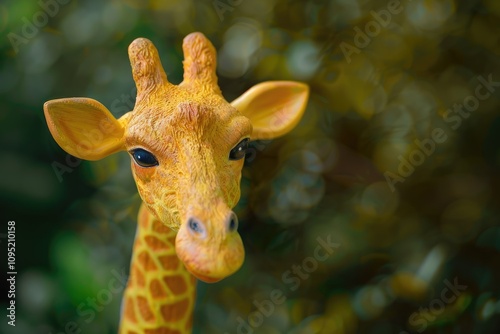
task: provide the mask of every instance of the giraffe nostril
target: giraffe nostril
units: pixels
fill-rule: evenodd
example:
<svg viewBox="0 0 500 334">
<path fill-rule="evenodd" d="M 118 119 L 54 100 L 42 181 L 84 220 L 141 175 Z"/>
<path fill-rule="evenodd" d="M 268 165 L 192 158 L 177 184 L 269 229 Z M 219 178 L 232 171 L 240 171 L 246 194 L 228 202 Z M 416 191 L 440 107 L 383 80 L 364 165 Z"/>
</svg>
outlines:
<svg viewBox="0 0 500 334">
<path fill-rule="evenodd" d="M 233 212 L 230 213 L 228 224 L 228 228 L 230 232 L 236 231 L 238 227 L 238 219 L 235 213 Z"/>
<path fill-rule="evenodd" d="M 203 234 L 205 229 L 204 228 L 203 224 L 197 220 L 193 218 L 190 218 L 188 221 L 188 226 L 191 231 L 198 235 L 201 234 Z"/>
</svg>

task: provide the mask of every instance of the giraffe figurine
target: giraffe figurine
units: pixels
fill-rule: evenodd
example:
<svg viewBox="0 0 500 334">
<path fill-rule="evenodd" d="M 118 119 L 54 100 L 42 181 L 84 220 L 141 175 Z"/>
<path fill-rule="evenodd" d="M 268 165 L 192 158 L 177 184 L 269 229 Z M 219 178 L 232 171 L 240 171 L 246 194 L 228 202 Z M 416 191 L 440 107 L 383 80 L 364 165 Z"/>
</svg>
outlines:
<svg viewBox="0 0 500 334">
<path fill-rule="evenodd" d="M 128 51 L 137 92 L 135 108 L 117 119 L 100 103 L 90 98 L 68 98 L 52 100 L 45 103 L 44 112 L 49 129 L 54 139 L 68 153 L 81 159 L 97 160 L 119 151 L 127 151 L 131 158 L 131 168 L 142 202 L 139 213 L 130 271 L 130 278 L 123 296 L 120 334 L 175 334 L 191 332 L 195 295 L 196 279 L 208 282 L 216 282 L 232 274 L 240 268 L 244 259 L 244 247 L 237 231 L 238 221 L 232 209 L 239 202 L 241 172 L 249 140 L 271 139 L 288 133 L 300 120 L 307 104 L 309 89 L 306 84 L 290 81 L 270 81 L 258 84 L 230 103 L 225 100 L 217 84 L 215 48 L 202 33 L 193 33 L 186 36 L 183 43 L 184 61 L 184 77 L 182 83 L 175 85 L 169 82 L 161 64 L 157 50 L 149 40 L 141 38 L 132 41 Z"/>
</svg>

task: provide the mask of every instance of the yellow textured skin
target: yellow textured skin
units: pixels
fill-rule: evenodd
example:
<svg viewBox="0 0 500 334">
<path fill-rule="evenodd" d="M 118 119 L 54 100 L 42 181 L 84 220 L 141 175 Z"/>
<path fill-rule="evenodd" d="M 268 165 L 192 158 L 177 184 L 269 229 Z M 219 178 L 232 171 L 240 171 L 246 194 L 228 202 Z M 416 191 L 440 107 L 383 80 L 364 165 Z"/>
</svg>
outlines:
<svg viewBox="0 0 500 334">
<path fill-rule="evenodd" d="M 121 150 L 145 149 L 156 157 L 158 166 L 142 167 L 132 159 L 132 172 L 143 203 L 140 211 L 131 267 L 131 281 L 126 288 L 120 333 L 190 333 L 195 290 L 195 277 L 207 282 L 215 282 L 233 273 L 240 268 L 244 259 L 244 248 L 237 230 L 228 228 L 228 222 L 234 215 L 231 210 L 238 202 L 240 195 L 239 185 L 243 160 L 229 160 L 230 151 L 244 139 L 270 139 L 287 133 L 298 123 L 305 109 L 309 92 L 308 86 L 302 83 L 289 81 L 272 81 L 258 84 L 230 104 L 224 99 L 217 84 L 215 49 L 202 33 L 192 33 L 184 39 L 184 81 L 178 85 L 170 84 L 160 62 L 157 50 L 148 39 L 138 38 L 129 46 L 129 56 L 137 92 L 135 109 L 116 120 L 102 104 L 89 98 L 71 98 L 48 101 L 43 107 L 49 129 L 57 143 L 67 152 L 82 159 L 97 160 Z M 192 218 L 201 223 L 203 233 L 194 233 L 187 222 Z"/>
</svg>

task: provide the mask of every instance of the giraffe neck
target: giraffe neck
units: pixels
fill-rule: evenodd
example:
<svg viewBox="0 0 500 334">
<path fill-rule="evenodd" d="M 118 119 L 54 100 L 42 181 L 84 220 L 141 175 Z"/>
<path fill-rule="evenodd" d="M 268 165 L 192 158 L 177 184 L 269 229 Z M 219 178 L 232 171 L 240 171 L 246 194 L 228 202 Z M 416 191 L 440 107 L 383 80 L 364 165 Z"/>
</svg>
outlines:
<svg viewBox="0 0 500 334">
<path fill-rule="evenodd" d="M 119 333 L 124 334 L 182 334 L 191 332 L 192 319 L 195 297 L 196 279 L 185 268 L 178 258 L 175 251 L 175 239 L 176 233 L 153 217 L 143 203 L 139 211 L 138 220 L 138 229 L 134 244 L 130 272 L 130 278 L 124 293 L 122 308 L 122 316 Z"/>
</svg>

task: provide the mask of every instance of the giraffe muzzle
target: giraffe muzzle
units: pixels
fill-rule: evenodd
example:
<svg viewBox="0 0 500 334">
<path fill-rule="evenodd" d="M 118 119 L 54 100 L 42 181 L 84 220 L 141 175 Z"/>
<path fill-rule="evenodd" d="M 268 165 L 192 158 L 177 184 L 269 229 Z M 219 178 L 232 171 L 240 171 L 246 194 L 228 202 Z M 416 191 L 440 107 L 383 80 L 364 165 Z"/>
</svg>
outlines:
<svg viewBox="0 0 500 334">
<path fill-rule="evenodd" d="M 241 238 L 237 232 L 238 224 L 238 220 L 235 212 L 229 211 L 222 222 L 218 226 L 222 223 L 224 228 L 216 228 L 212 227 L 213 221 L 204 221 L 196 217 L 192 216 L 187 219 L 186 223 L 182 224 L 176 238 L 176 250 L 180 260 L 184 263 L 186 269 L 199 279 L 206 282 L 211 283 L 218 281 L 236 272 L 242 266 L 244 259 L 244 248 Z"/>
</svg>

